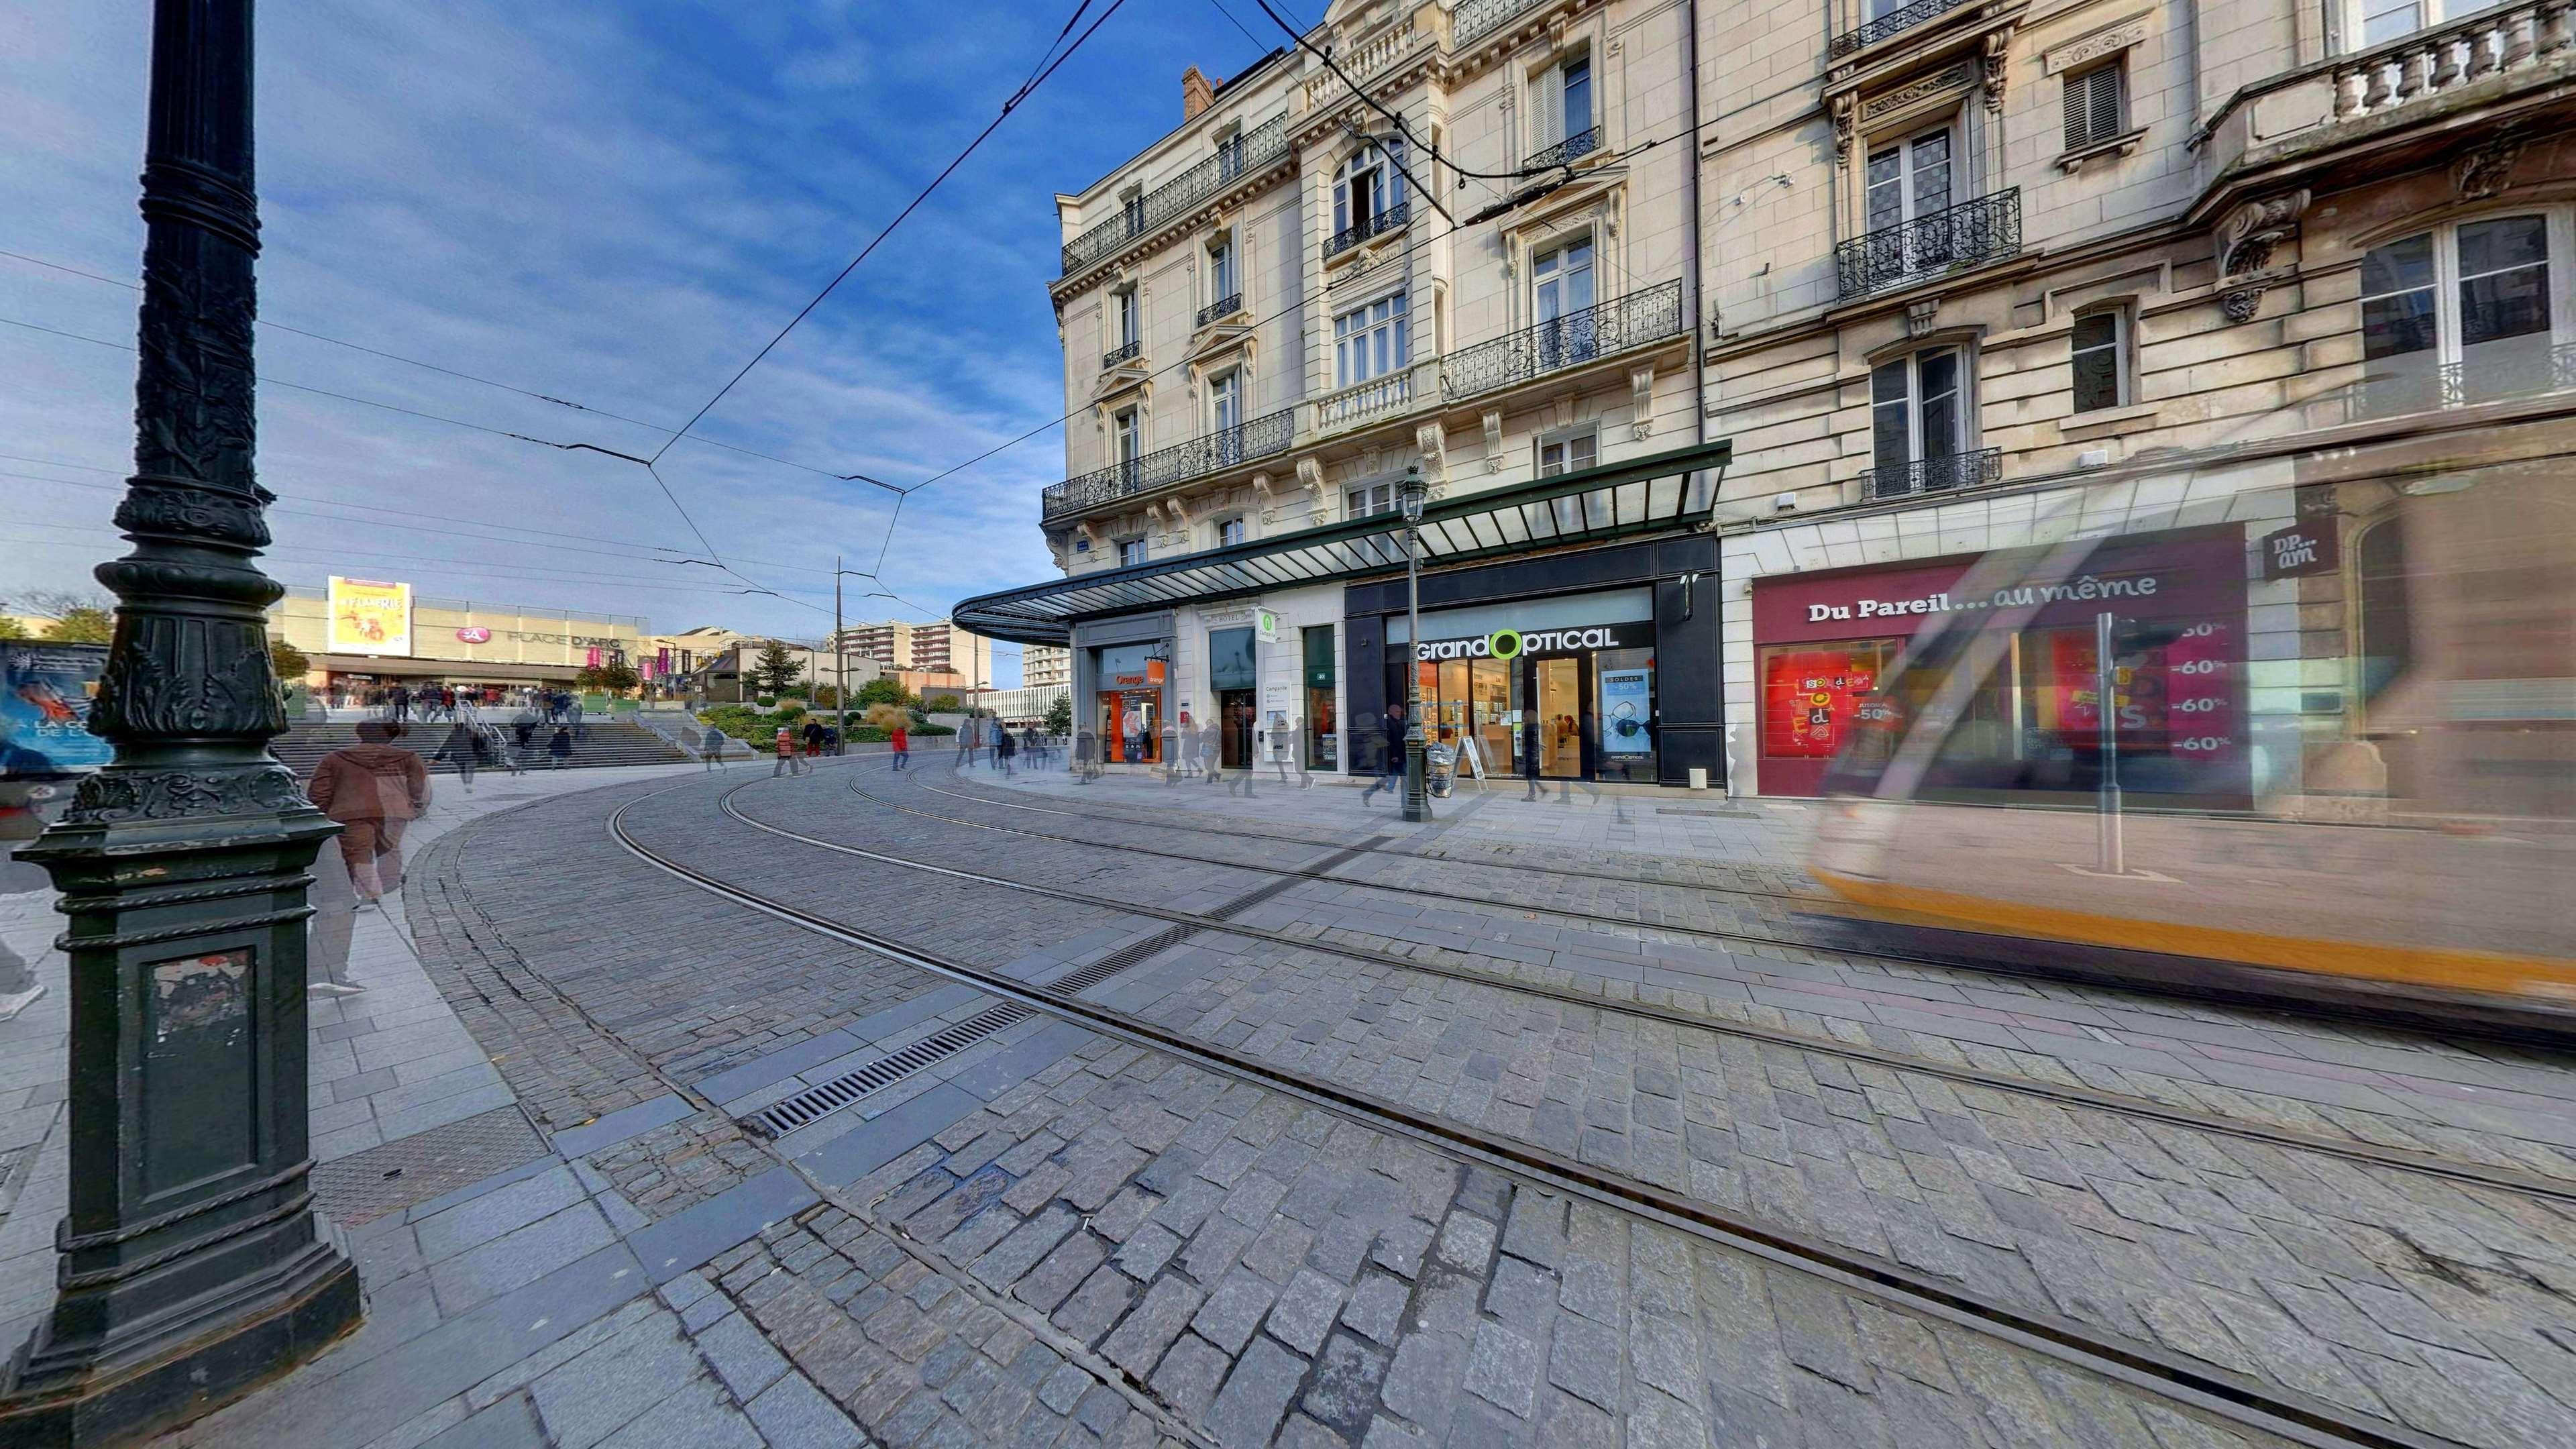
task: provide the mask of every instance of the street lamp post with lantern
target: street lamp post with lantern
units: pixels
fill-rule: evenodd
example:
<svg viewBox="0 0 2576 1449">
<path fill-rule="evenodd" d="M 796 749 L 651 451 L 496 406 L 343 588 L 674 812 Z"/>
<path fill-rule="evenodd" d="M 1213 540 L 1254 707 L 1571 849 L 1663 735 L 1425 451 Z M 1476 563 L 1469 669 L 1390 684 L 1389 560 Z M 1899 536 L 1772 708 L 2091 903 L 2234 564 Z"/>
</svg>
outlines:
<svg viewBox="0 0 2576 1449">
<path fill-rule="evenodd" d="M 1407 723 L 1404 741 L 1404 780 L 1401 817 L 1408 822 L 1422 822 L 1430 819 L 1426 786 L 1426 740 L 1422 722 L 1420 678 L 1422 650 L 1419 604 L 1419 526 L 1429 491 L 1417 464 L 1409 467 L 1399 489 L 1401 513 L 1405 521 L 1408 595 L 1408 658 L 1406 672 Z"/>
</svg>

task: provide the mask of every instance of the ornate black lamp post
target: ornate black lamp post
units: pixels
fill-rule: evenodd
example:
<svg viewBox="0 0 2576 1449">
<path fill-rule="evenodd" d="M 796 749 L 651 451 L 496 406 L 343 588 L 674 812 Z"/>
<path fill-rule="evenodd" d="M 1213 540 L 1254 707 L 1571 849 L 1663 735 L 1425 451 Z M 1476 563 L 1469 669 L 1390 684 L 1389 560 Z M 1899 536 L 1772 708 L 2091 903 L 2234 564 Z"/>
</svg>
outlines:
<svg viewBox="0 0 2576 1449">
<path fill-rule="evenodd" d="M 1401 512 L 1405 520 L 1408 573 L 1408 651 L 1414 657 L 1407 661 L 1407 726 L 1404 744 L 1404 784 L 1401 818 L 1411 823 L 1429 820 L 1426 786 L 1426 740 L 1423 726 L 1420 683 L 1421 631 L 1419 612 L 1419 526 L 1425 507 L 1427 488 L 1418 465 L 1410 467 L 1399 488 Z"/>
<path fill-rule="evenodd" d="M 64 820 L 21 854 L 45 865 L 63 896 L 71 979 L 69 1215 L 58 1231 L 58 1302 L 0 1379 L 0 1444 L 45 1446 L 129 1443 L 208 1411 L 293 1366 L 355 1324 L 362 1310 L 356 1271 L 313 1206 L 308 1177 L 304 920 L 309 866 L 333 830 L 264 745 L 287 727 L 267 648 L 263 611 L 283 591 L 252 562 L 269 539 L 253 468 L 253 261 L 252 0 L 157 0 L 142 210 L 147 222 L 137 402 L 137 471 L 115 518 L 135 551 L 95 571 L 119 599 L 116 633 L 90 727 L 116 744 L 114 762 L 84 782 Z"/>
</svg>

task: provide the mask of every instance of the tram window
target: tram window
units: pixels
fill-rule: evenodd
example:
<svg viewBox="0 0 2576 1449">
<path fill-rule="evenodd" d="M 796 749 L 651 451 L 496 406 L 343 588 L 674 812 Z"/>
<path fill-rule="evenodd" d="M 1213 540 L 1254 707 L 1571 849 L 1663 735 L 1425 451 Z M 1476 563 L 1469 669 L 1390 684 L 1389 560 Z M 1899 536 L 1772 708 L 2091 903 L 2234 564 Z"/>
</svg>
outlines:
<svg viewBox="0 0 2576 1449">
<path fill-rule="evenodd" d="M 2362 697 L 2366 703 L 2404 674 L 2411 662 L 2411 613 L 2403 522 L 2392 518 L 2363 532 L 2358 547 L 2359 635 Z"/>
</svg>

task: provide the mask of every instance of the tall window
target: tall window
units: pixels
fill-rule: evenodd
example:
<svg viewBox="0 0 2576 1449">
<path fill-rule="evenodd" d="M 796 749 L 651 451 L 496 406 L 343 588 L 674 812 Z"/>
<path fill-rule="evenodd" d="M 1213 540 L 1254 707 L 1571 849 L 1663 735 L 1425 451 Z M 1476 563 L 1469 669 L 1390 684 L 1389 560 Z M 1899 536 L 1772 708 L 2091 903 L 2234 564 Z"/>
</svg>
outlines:
<svg viewBox="0 0 2576 1449">
<path fill-rule="evenodd" d="M 1395 508 L 1394 485 L 1390 483 L 1380 483 L 1373 486 L 1363 486 L 1346 492 L 1346 517 L 1357 518 L 1390 512 Z"/>
<path fill-rule="evenodd" d="M 1541 369 L 1569 365 L 1592 357 L 1598 352 L 1597 320 L 1589 310 L 1595 303 L 1593 246 L 1589 238 L 1566 243 L 1537 255 L 1532 268 L 1534 313 L 1539 326 L 1537 343 Z"/>
<path fill-rule="evenodd" d="M 2350 23 L 2358 38 L 2344 47 L 2347 51 L 2371 48 L 2457 16 L 2482 8 L 2490 0 L 2350 0 Z"/>
<path fill-rule="evenodd" d="M 2539 391 L 2555 385 L 2552 340 L 2576 340 L 2570 301 L 2554 297 L 2550 279 L 2551 216 L 2517 215 L 2469 221 L 2400 239 L 2367 251 L 2361 273 L 2363 336 L 2367 383 L 2375 413 L 2410 405 L 2427 407 Z"/>
<path fill-rule="evenodd" d="M 1140 337 L 1139 324 L 1139 300 L 1137 292 L 1131 288 L 1114 293 L 1114 340 L 1118 346 L 1123 347 L 1137 343 Z"/>
<path fill-rule="evenodd" d="M 1399 292 L 1339 315 L 1334 322 L 1337 386 L 1349 386 L 1401 369 L 1409 364 L 1408 294 Z"/>
<path fill-rule="evenodd" d="M 1146 542 L 1141 538 L 1121 541 L 1119 545 L 1119 562 L 1122 567 L 1137 565 L 1146 561 Z"/>
<path fill-rule="evenodd" d="M 1867 229 L 1876 231 L 1935 214 L 1950 207 L 1952 192 L 1952 136 L 1947 125 L 1872 150 L 1867 159 L 1865 180 Z"/>
<path fill-rule="evenodd" d="M 1132 469 L 1141 454 L 1142 446 L 1141 423 L 1137 409 L 1126 408 L 1113 415 L 1112 436 L 1113 462 L 1123 468 Z"/>
<path fill-rule="evenodd" d="M 1239 298 L 1240 291 L 1234 246 L 1231 237 L 1219 239 L 1210 249 L 1209 260 L 1210 291 L 1209 306 L 1230 309 L 1229 301 Z"/>
<path fill-rule="evenodd" d="M 1872 372 L 1873 459 L 1883 486 L 1908 474 L 1908 464 L 1946 459 L 1966 449 L 1966 416 L 1963 355 L 1958 348 L 1938 348 L 1879 364 Z"/>
<path fill-rule="evenodd" d="M 1566 142 L 1564 160 L 1571 161 L 1595 148 L 1595 126 L 1592 89 L 1592 69 L 1588 54 L 1578 52 L 1565 57 L 1541 73 L 1534 88 L 1534 110 L 1537 127 L 1534 145 L 1540 150 Z"/>
<path fill-rule="evenodd" d="M 1230 547 L 1242 544 L 1247 541 L 1247 527 L 1245 519 L 1236 517 L 1222 521 L 1217 527 L 1216 540 L 1218 547 Z"/>
<path fill-rule="evenodd" d="M 1208 391 L 1211 429 L 1219 433 L 1227 432 L 1242 423 L 1242 373 L 1238 370 L 1227 372 L 1211 380 Z"/>
<path fill-rule="evenodd" d="M 1586 429 L 1579 432 L 1540 440 L 1537 444 L 1537 474 L 1543 478 L 1582 470 L 1597 465 L 1598 429 Z"/>
<path fill-rule="evenodd" d="M 2065 149 L 2072 152 L 2107 142 L 2127 131 L 2124 63 L 2118 59 L 2065 78 L 2063 100 Z"/>
<path fill-rule="evenodd" d="M 2074 319 L 2072 338 L 2072 375 L 2073 409 L 2077 413 L 2123 406 L 2129 401 L 2128 375 L 2129 321 L 2124 310 L 2114 309 L 2082 314 Z"/>
<path fill-rule="evenodd" d="M 1370 144 L 1344 162 L 1335 187 L 1335 231 L 1357 241 L 1401 219 L 1395 215 L 1405 207 L 1406 194 L 1401 170 L 1405 148 L 1400 140 L 1382 146 Z"/>
</svg>

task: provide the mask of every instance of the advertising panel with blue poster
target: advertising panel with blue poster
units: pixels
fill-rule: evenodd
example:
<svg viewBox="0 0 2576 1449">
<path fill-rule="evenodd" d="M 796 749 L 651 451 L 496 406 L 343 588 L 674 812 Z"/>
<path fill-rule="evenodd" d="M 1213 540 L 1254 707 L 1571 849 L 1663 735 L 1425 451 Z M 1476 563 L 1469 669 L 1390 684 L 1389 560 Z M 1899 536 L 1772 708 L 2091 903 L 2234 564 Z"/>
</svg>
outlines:
<svg viewBox="0 0 2576 1449">
<path fill-rule="evenodd" d="M 89 772 L 109 763 L 113 749 L 108 741 L 87 732 L 86 725 L 108 652 L 106 646 L 9 641 L 0 643 L 0 779 L 44 779 Z"/>
<path fill-rule="evenodd" d="M 1652 668 L 1603 669 L 1599 675 L 1601 751 L 1606 755 L 1644 755 L 1654 749 L 1650 731 Z"/>
</svg>

